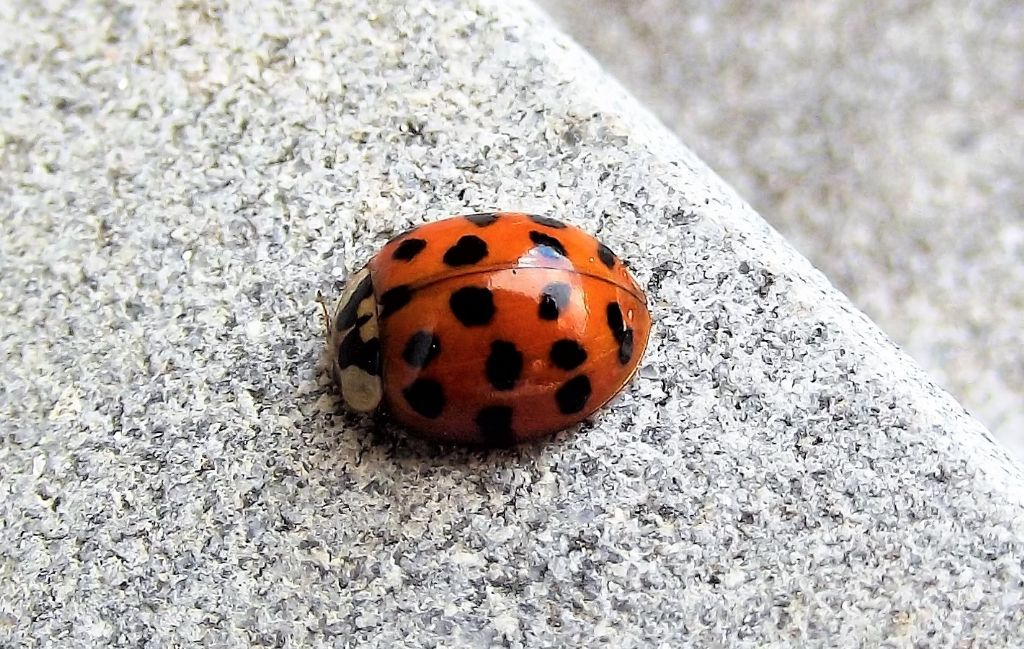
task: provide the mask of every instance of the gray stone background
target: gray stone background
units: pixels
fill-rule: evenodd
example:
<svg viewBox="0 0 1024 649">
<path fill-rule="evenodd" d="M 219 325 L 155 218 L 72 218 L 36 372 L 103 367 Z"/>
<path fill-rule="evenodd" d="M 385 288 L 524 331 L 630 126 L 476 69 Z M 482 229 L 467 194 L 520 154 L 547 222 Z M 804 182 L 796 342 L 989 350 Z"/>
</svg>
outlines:
<svg viewBox="0 0 1024 649">
<path fill-rule="evenodd" d="M 863 2 L 852 0 L 770 3 L 736 0 L 709 3 L 696 0 L 541 0 L 542 6 L 765 217 L 996 435 L 1020 460 L 1024 460 L 1024 201 L 1024 5 L 1016 0 Z"/>
<path fill-rule="evenodd" d="M 78 1 L 65 4 L 0 2 L 0 308 L 0 647 L 612 646 L 914 646 L 1020 646 L 1024 627 L 1024 505 L 1022 472 L 973 420 L 725 185 L 527 3 L 505 1 L 265 0 L 243 3 Z M 599 236 L 631 263 L 648 292 L 657 328 L 635 382 L 593 420 L 544 444 L 491 453 L 439 449 L 345 411 L 319 367 L 325 348 L 315 294 L 336 294 L 341 282 L 398 230 L 453 213 L 512 206 L 563 215 Z"/>
</svg>

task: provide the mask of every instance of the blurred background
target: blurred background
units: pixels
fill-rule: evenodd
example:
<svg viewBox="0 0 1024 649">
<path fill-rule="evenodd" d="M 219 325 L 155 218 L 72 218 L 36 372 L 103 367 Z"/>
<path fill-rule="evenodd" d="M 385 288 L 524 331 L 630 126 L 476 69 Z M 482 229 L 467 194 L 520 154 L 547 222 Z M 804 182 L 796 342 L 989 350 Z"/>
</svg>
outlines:
<svg viewBox="0 0 1024 649">
<path fill-rule="evenodd" d="M 1024 463 L 1024 4 L 1018 0 L 952 0 L 870 3 L 848 0 L 786 2 L 666 0 L 540 0 L 541 6 L 705 160 L 1000 439 Z"/>
</svg>

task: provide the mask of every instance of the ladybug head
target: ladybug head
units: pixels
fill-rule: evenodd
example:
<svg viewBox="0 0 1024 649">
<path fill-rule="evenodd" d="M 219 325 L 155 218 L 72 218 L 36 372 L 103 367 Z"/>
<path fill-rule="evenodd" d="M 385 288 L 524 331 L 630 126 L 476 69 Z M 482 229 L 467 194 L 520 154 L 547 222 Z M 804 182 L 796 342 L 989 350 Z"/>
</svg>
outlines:
<svg viewBox="0 0 1024 649">
<path fill-rule="evenodd" d="M 382 394 L 380 347 L 377 305 L 369 269 L 364 267 L 350 279 L 337 306 L 329 338 L 332 374 L 348 407 L 359 412 L 373 411 L 380 405 Z"/>
</svg>

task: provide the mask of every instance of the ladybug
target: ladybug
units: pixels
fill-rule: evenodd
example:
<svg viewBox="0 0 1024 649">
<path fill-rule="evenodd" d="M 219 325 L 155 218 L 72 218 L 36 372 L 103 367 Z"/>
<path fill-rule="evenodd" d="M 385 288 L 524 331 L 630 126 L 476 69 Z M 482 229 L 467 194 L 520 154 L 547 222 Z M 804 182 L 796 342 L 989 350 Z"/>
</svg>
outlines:
<svg viewBox="0 0 1024 649">
<path fill-rule="evenodd" d="M 436 441 L 502 447 L 538 438 L 579 423 L 615 396 L 633 376 L 646 347 L 651 325 L 645 295 L 623 264 L 609 248 L 581 230 L 549 217 L 506 212 L 457 216 L 417 227 L 391 240 L 348 283 L 329 324 L 330 370 L 348 407 L 361 413 L 385 409 L 402 425 L 421 436 Z"/>
</svg>

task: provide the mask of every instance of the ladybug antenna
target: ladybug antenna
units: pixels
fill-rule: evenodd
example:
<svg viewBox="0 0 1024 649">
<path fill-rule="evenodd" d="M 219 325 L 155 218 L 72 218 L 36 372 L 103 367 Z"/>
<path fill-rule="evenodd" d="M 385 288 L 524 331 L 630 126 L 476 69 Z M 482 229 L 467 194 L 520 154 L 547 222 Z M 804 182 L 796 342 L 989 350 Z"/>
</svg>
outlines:
<svg viewBox="0 0 1024 649">
<path fill-rule="evenodd" d="M 318 290 L 316 296 L 315 301 L 321 306 L 325 329 L 325 333 L 329 338 L 331 329 L 331 321 L 326 302 L 320 290 Z"/>
</svg>

